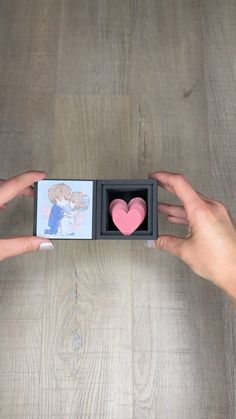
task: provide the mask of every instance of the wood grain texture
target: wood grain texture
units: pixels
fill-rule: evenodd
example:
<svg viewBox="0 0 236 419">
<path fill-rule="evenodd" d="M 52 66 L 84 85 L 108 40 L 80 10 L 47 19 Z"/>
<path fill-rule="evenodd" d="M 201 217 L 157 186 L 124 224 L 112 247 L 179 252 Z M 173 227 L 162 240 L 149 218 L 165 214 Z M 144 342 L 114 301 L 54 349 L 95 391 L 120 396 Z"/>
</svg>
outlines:
<svg viewBox="0 0 236 419">
<path fill-rule="evenodd" d="M 49 177 L 94 178 L 145 178 L 149 172 L 161 169 L 185 173 L 199 191 L 213 198 L 224 201 L 236 217 L 236 197 L 234 183 L 236 172 L 236 105 L 235 4 L 234 0 L 200 2 L 196 0 L 110 0 L 0 0 L 0 143 L 0 177 L 4 178 L 32 168 L 46 170 Z M 236 415 L 235 393 L 236 339 L 235 311 L 230 301 L 218 288 L 196 275 L 175 257 L 143 246 L 143 242 L 101 241 L 57 241 L 55 251 L 49 254 L 32 254 L 10 259 L 0 264 L 0 418 L 29 419 L 190 419 L 234 419 Z M 8 210 L 0 212 L 1 236 L 32 233 L 32 199 L 20 198 L 11 202 Z M 160 214 L 160 233 L 185 234 L 186 227 L 169 225 Z M 165 202 L 179 202 L 160 190 L 160 201 Z"/>
<path fill-rule="evenodd" d="M 134 417 L 142 419 L 155 418 L 158 410 L 160 417 L 176 418 L 203 417 L 209 416 L 226 419 L 231 414 L 232 408 L 229 403 L 227 386 L 226 359 L 224 348 L 224 321 L 222 317 L 222 302 L 219 291 L 209 284 L 199 279 L 178 261 L 173 272 L 173 267 L 166 268 L 160 273 L 161 266 L 167 266 L 169 258 L 156 262 L 150 252 L 145 252 L 133 243 L 133 294 L 138 306 L 133 305 L 134 361 Z M 136 2 L 137 6 L 133 16 L 135 24 L 132 41 L 132 77 L 134 94 L 139 93 L 134 114 L 134 119 L 132 140 L 138 138 L 138 143 L 134 141 L 132 147 L 135 151 L 134 173 L 139 170 L 157 167 L 185 173 L 200 191 L 210 196 L 214 192 L 212 181 L 213 171 L 211 141 L 209 137 L 208 104 L 205 74 L 204 45 L 201 14 L 201 9 L 196 2 L 150 2 L 148 7 L 141 2 Z M 139 288 L 144 290 L 148 303 L 143 306 Z M 178 232 L 178 228 L 172 228 L 170 232 Z M 172 282 L 173 273 L 175 278 Z"/>
<path fill-rule="evenodd" d="M 60 40 L 58 52 L 58 73 L 57 84 L 59 93 L 72 94 L 125 94 L 129 93 L 130 62 L 131 15 L 131 6 L 132 4 L 130 0 L 103 0 L 99 1 L 87 0 L 62 0 L 61 23 Z"/>
</svg>

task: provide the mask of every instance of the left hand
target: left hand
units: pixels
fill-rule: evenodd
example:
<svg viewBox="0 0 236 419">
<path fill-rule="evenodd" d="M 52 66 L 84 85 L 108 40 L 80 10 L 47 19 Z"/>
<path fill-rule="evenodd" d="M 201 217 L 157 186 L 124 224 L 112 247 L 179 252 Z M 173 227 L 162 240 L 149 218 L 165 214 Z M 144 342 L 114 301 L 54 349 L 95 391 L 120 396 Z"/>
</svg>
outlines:
<svg viewBox="0 0 236 419">
<path fill-rule="evenodd" d="M 33 183 L 43 179 L 47 176 L 45 172 L 35 171 L 29 171 L 22 174 L 13 177 L 9 179 L 0 179 L 0 209 L 3 210 L 7 208 L 7 202 L 18 196 L 24 195 L 25 196 L 33 197 L 34 193 L 33 187 Z M 15 256 L 20 254 L 34 251 L 39 250 L 44 250 L 53 249 L 53 243 L 49 239 L 32 236 L 26 237 L 17 237 L 4 239 L 0 239 L 0 261 L 12 256 Z M 41 244 L 46 243 L 43 245 Z"/>
</svg>

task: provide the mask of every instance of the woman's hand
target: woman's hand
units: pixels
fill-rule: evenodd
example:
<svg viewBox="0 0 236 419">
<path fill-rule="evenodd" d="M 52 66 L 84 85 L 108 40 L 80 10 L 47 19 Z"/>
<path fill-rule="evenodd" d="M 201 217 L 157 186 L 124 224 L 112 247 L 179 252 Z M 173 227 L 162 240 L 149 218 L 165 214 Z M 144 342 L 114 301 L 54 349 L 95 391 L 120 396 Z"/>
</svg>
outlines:
<svg viewBox="0 0 236 419">
<path fill-rule="evenodd" d="M 167 251 L 178 257 L 191 267 L 194 272 L 203 277 L 210 280 L 230 294 L 234 299 L 236 296 L 236 225 L 232 217 L 228 208 L 221 202 L 208 198 L 196 191 L 188 180 L 181 174 L 171 173 L 162 171 L 148 175 L 150 178 L 154 178 L 158 180 L 160 186 L 169 192 L 177 196 L 183 202 L 183 206 L 160 203 L 158 206 L 158 210 L 165 214 L 169 222 L 188 226 L 188 234 L 184 237 L 177 237 L 169 235 L 160 236 L 157 241 L 145 243 L 149 247 L 156 247 Z"/>
<path fill-rule="evenodd" d="M 33 197 L 33 183 L 41 180 L 46 177 L 46 172 L 29 171 L 6 180 L 0 180 L 0 209 L 3 210 L 7 208 L 7 203 L 15 197 L 22 195 Z M 31 236 L 26 237 L 17 237 L 4 239 L 0 239 L 0 261 L 12 256 L 15 256 L 20 254 L 34 251 L 39 250 L 48 250 L 54 248 L 53 244 L 50 240 L 43 238 Z"/>
</svg>

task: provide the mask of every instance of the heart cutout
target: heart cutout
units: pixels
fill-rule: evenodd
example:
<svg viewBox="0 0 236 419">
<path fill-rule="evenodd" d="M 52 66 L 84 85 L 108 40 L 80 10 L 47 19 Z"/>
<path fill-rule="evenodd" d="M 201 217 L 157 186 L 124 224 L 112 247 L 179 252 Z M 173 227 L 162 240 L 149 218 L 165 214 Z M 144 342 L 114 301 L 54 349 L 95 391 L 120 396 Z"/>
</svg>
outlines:
<svg viewBox="0 0 236 419">
<path fill-rule="evenodd" d="M 141 197 L 137 197 L 130 200 L 128 204 L 124 200 L 120 199 L 116 199 L 112 201 L 109 208 L 112 219 L 117 228 L 126 236 L 131 235 L 142 223 L 145 217 L 146 213 L 146 203 Z"/>
</svg>

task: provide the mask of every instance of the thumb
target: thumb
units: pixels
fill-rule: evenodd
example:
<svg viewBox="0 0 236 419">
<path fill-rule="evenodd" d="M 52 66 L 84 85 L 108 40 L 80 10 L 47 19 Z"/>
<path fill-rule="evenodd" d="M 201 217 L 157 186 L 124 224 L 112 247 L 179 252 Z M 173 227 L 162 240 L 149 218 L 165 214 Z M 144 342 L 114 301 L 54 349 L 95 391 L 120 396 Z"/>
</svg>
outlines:
<svg viewBox="0 0 236 419">
<path fill-rule="evenodd" d="M 185 242 L 185 239 L 180 237 L 175 236 L 171 236 L 165 235 L 167 236 L 160 236 L 155 242 L 156 246 L 158 249 L 165 250 L 173 255 L 177 256 L 182 259 L 182 256 L 183 246 Z"/>
<path fill-rule="evenodd" d="M 35 251 L 40 250 L 52 250 L 54 247 L 53 243 L 49 240 L 44 238 L 29 236 L 27 237 L 17 237 L 6 239 L 0 239 L 0 261 L 12 256 L 16 256 L 21 254 Z"/>
<path fill-rule="evenodd" d="M 168 252 L 182 259 L 183 255 L 183 247 L 185 243 L 185 239 L 180 237 L 169 235 L 163 235 L 158 238 L 155 242 L 155 247 Z"/>
</svg>

